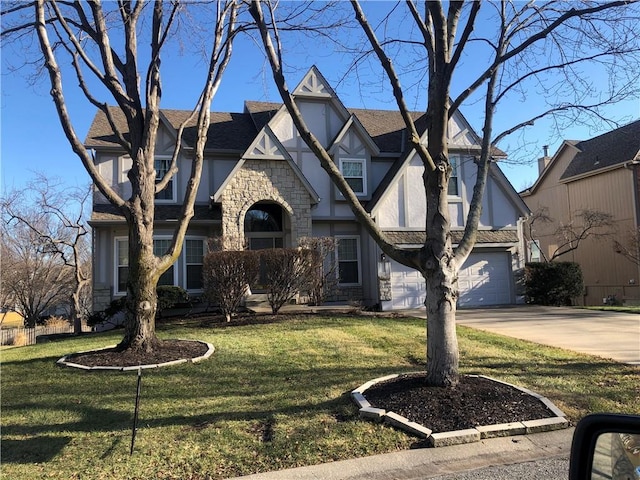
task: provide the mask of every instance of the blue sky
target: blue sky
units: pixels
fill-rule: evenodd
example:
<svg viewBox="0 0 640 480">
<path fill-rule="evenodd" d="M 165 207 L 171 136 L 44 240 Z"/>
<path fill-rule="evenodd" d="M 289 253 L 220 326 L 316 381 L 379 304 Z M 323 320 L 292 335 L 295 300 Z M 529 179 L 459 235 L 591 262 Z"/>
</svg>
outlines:
<svg viewBox="0 0 640 480">
<path fill-rule="evenodd" d="M 48 79 L 42 76 L 33 86 L 27 83 L 22 73 L 10 73 L 8 65 L 17 63 L 16 51 L 2 47 L 1 104 L 1 173 L 0 188 L 4 191 L 23 188 L 36 172 L 63 178 L 71 185 L 83 185 L 89 182 L 88 176 L 66 141 L 49 94 Z M 292 88 L 310 66 L 315 63 L 327 78 L 347 107 L 392 109 L 395 105 L 388 91 L 379 91 L 380 78 L 374 80 L 374 85 L 363 92 L 358 86 L 359 77 L 344 74 L 349 64 L 347 55 L 328 51 L 326 44 L 299 44 L 288 47 L 284 54 L 292 73 L 288 79 Z M 216 111 L 242 111 L 244 100 L 279 101 L 263 56 L 255 44 L 246 39 L 236 44 L 234 55 L 212 107 Z M 175 48 L 163 60 L 163 93 L 162 106 L 166 108 L 191 109 L 203 78 L 201 58 L 180 55 Z M 503 170 L 516 189 L 520 190 L 533 183 L 537 176 L 536 158 L 541 155 L 543 145 L 549 145 L 552 154 L 560 144 L 560 139 L 551 136 L 550 123 L 540 121 L 523 135 L 508 139 L 499 145 L 510 154 L 519 141 L 529 143 L 528 165 L 502 165 Z M 76 91 L 70 94 L 76 82 L 68 74 L 65 78 L 69 105 L 75 119 L 75 127 L 80 137 L 84 139 L 96 110 Z M 518 111 L 535 106 L 536 98 L 532 96 L 519 104 L 501 106 L 496 119 L 497 130 L 507 127 L 512 119 L 509 110 Z M 640 100 L 634 99 L 619 105 L 609 112 L 615 119 L 629 121 L 640 117 Z M 581 126 L 575 126 L 561 131 L 562 138 L 581 140 L 592 137 L 607 130 L 596 130 Z M 476 131 L 481 131 L 480 119 L 475 114 L 476 105 L 461 109 Z M 413 106 L 420 109 L 422 98 L 420 93 L 415 93 Z M 592 71 L 594 83 L 600 81 L 597 72 Z"/>
</svg>

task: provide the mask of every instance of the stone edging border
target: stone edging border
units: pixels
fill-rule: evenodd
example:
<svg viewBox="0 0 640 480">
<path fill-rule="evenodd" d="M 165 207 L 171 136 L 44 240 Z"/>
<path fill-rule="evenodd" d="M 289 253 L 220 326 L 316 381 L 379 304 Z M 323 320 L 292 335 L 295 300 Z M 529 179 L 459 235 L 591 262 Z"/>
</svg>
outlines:
<svg viewBox="0 0 640 480">
<path fill-rule="evenodd" d="M 351 398 L 358 405 L 360 417 L 366 419 L 378 422 L 382 422 L 427 440 L 429 447 L 438 447 L 477 442 L 483 439 L 529 434 L 562 429 L 569 427 L 569 423 L 564 413 L 559 409 L 548 399 L 530 390 L 482 375 L 468 375 L 472 377 L 480 377 L 512 387 L 536 398 L 542 402 L 556 416 L 536 420 L 483 426 L 470 429 L 447 432 L 435 433 L 430 429 L 393 412 L 371 406 L 365 397 L 364 392 L 375 384 L 398 377 L 400 374 L 394 374 L 369 381 L 352 391 Z"/>
<path fill-rule="evenodd" d="M 186 339 L 179 339 L 177 340 L 194 341 L 207 345 L 208 349 L 203 355 L 189 359 L 185 358 L 157 364 L 152 364 L 133 366 L 122 367 L 104 366 L 95 366 L 91 367 L 71 362 L 67 360 L 69 356 L 82 353 L 97 352 L 115 347 L 117 345 L 112 345 L 96 350 L 78 352 L 64 356 L 55 362 L 57 365 L 67 367 L 81 369 L 87 371 L 120 371 L 124 372 L 133 371 L 137 371 L 141 369 L 150 369 L 176 365 L 189 362 L 196 363 L 208 358 L 215 352 L 215 347 L 210 343 L 198 340 Z"/>
</svg>

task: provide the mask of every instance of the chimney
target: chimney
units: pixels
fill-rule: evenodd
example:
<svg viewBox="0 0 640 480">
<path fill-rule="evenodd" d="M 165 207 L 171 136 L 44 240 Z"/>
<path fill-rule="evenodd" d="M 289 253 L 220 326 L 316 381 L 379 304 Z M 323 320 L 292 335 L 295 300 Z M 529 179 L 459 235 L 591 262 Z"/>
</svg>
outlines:
<svg viewBox="0 0 640 480">
<path fill-rule="evenodd" d="M 538 161 L 538 165 L 539 175 L 541 175 L 544 170 L 549 164 L 551 160 L 551 157 L 549 157 L 549 145 L 544 145 L 543 148 L 543 157 L 539 158 Z"/>
</svg>

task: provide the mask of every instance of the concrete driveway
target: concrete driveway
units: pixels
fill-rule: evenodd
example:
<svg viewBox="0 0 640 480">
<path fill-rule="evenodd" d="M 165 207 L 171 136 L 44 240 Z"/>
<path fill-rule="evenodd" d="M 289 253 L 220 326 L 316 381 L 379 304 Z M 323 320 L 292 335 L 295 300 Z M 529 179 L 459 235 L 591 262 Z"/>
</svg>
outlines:
<svg viewBox="0 0 640 480">
<path fill-rule="evenodd" d="M 624 363 L 640 365 L 640 315 L 634 314 L 561 307 L 551 307 L 523 305 L 488 309 L 463 309 L 457 311 L 457 323 L 475 328 L 516 338 L 615 360 Z"/>
</svg>

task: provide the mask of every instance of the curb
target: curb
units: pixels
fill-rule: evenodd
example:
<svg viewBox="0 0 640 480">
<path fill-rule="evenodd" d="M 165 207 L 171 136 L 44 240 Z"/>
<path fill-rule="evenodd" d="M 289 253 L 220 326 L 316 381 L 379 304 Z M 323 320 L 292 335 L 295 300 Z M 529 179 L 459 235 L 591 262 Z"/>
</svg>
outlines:
<svg viewBox="0 0 640 480">
<path fill-rule="evenodd" d="M 165 367 L 186 363 L 196 363 L 204 360 L 210 357 L 215 352 L 215 347 L 210 343 L 198 340 L 184 339 L 178 339 L 176 340 L 194 341 L 203 344 L 207 346 L 207 350 L 203 355 L 189 359 L 181 359 L 155 364 L 151 364 L 132 366 L 121 367 L 107 366 L 96 366 L 90 367 L 78 364 L 71 361 L 67 360 L 70 356 L 77 354 L 87 353 L 110 349 L 115 347 L 116 345 L 107 346 L 100 349 L 87 351 L 77 352 L 73 354 L 66 355 L 57 360 L 56 364 L 60 366 L 80 369 L 86 371 L 117 371 L 126 372 Z"/>
<path fill-rule="evenodd" d="M 457 445 L 478 442 L 484 439 L 539 433 L 568 428 L 569 422 L 563 412 L 552 403 L 549 399 L 530 390 L 482 375 L 469 375 L 469 377 L 484 378 L 514 388 L 539 400 L 553 413 L 553 417 L 511 423 L 480 426 L 469 429 L 447 432 L 433 433 L 431 429 L 416 423 L 396 413 L 372 406 L 363 393 L 375 384 L 398 377 L 398 374 L 394 374 L 372 380 L 351 391 L 351 397 L 358 407 L 360 417 L 364 419 L 384 423 L 426 440 L 429 447 L 439 447 Z"/>
</svg>

